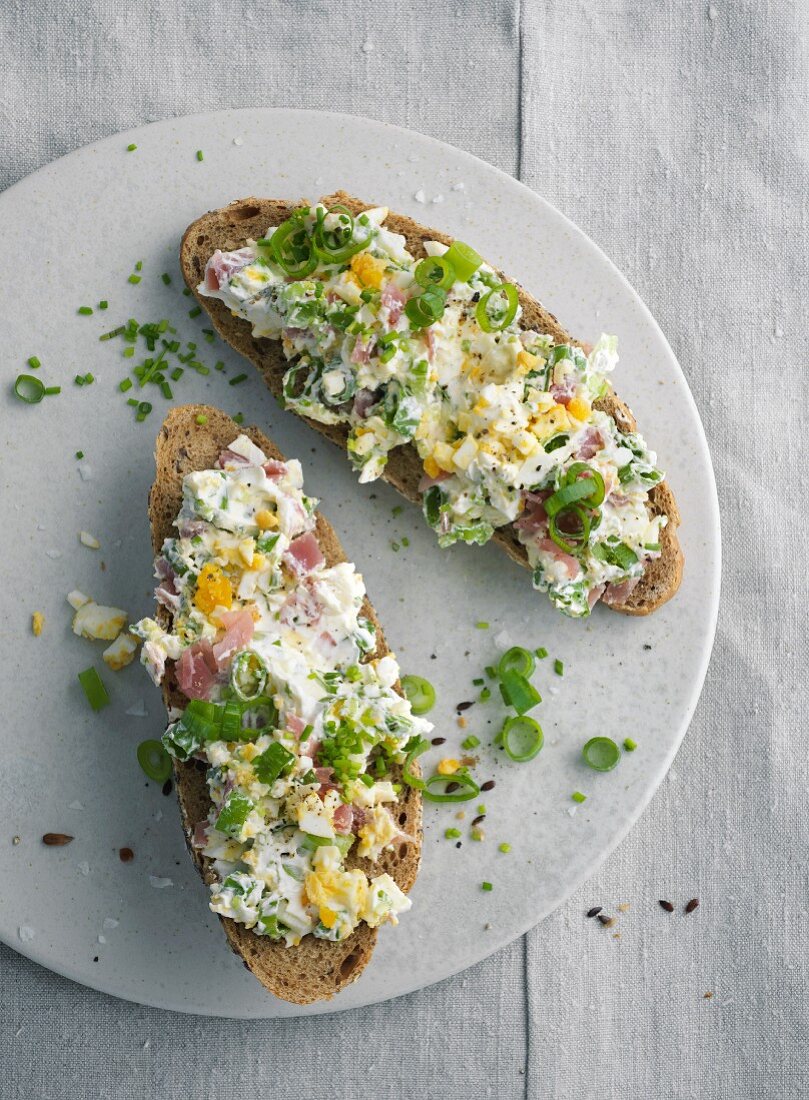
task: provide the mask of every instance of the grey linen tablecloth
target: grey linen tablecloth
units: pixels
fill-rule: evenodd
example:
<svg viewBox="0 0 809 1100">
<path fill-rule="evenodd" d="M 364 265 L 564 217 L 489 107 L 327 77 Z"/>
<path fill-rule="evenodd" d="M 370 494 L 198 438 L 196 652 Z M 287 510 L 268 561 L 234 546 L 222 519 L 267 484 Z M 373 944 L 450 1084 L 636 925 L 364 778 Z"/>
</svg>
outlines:
<svg viewBox="0 0 809 1100">
<path fill-rule="evenodd" d="M 62 979 L 0 947 L 0 1097 L 330 1098 L 697 1097 L 795 1098 L 807 1095 L 807 869 L 806 570 L 798 565 L 809 534 L 801 484 L 805 457 L 807 240 L 809 57 L 807 5 L 775 0 L 456 1 L 399 5 L 190 0 L 173 4 L 8 0 L 0 6 L 2 54 L 0 187 L 86 142 L 149 120 L 226 106 L 283 105 L 342 109 L 410 126 L 462 147 L 523 179 L 582 226 L 629 277 L 663 327 L 686 373 L 708 432 L 721 497 L 725 554 L 723 603 L 713 661 L 695 719 L 672 771 L 641 821 L 592 882 L 527 937 L 462 975 L 398 1001 L 343 1015 L 291 1021 L 239 1022 L 186 1017 L 126 1004 Z M 582 917 L 593 903 L 628 904 L 618 940 Z M 701 905 L 690 918 L 666 916 L 655 899 L 683 902 L 694 895 Z"/>
</svg>

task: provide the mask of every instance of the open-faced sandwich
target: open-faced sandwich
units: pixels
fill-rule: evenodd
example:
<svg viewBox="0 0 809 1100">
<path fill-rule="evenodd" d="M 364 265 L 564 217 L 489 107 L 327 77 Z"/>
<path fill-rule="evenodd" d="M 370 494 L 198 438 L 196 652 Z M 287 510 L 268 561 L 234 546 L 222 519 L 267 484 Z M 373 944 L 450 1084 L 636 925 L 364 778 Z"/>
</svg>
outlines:
<svg viewBox="0 0 809 1100">
<path fill-rule="evenodd" d="M 198 218 L 186 231 L 181 250 L 183 276 L 223 338 L 257 366 L 277 398 L 345 450 L 363 482 L 383 476 L 421 507 L 441 546 L 497 540 L 514 559 L 532 570 L 533 582 L 566 615 L 585 617 L 599 599 L 613 609 L 636 616 L 654 611 L 677 591 L 682 573 L 676 501 L 627 408 L 615 395 L 608 380 L 617 360 L 615 340 L 604 335 L 591 349 L 572 339 L 536 299 L 486 264 L 471 247 L 411 220 L 337 192 L 315 204 L 248 198 Z"/>
<path fill-rule="evenodd" d="M 303 490 L 300 463 L 284 459 L 260 431 L 240 428 L 224 414 L 206 406 L 186 406 L 170 411 L 156 442 L 156 474 L 148 505 L 158 578 L 156 618 L 140 621 L 134 631 L 143 639 L 142 660 L 163 691 L 170 721 L 162 742 L 171 755 L 187 841 L 210 892 L 210 908 L 221 917 L 229 943 L 268 990 L 288 1001 L 306 1003 L 332 996 L 359 975 L 370 959 L 379 926 L 411 907 L 407 896 L 418 871 L 421 841 L 421 797 L 416 784 L 401 782 L 408 744 L 431 729 L 400 692 L 398 664 L 388 650 L 359 575 L 345 559 L 335 533 Z"/>
</svg>

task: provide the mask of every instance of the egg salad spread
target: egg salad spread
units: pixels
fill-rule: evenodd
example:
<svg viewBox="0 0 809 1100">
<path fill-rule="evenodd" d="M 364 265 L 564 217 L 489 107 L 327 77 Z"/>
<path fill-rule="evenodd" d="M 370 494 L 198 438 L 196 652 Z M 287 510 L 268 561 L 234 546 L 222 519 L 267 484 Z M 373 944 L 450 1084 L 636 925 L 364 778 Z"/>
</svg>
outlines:
<svg viewBox="0 0 809 1100">
<path fill-rule="evenodd" d="M 143 639 L 142 660 L 157 684 L 164 678 L 167 660 L 173 662 L 177 685 L 189 700 L 185 709 L 172 712 L 162 744 L 180 762 L 192 757 L 205 761 L 212 808 L 207 820 L 196 824 L 193 842 L 213 863 L 211 909 L 273 939 L 295 946 L 307 933 L 328 940 L 344 940 L 362 920 L 374 927 L 408 909 L 411 903 L 387 872 L 370 877 L 361 868 L 345 866 L 348 853 L 374 861 L 391 845 L 413 840 L 400 830 L 395 814 L 399 788 L 391 779 L 391 766 L 405 760 L 407 743 L 432 729 L 395 689 L 400 673 L 393 655 L 368 660 L 376 645 L 374 625 L 363 614 L 364 584 L 351 563 L 327 565 L 316 538 L 315 500 L 304 495 L 300 463 L 270 460 L 243 434 L 219 458 L 218 467 L 185 475 L 176 537 L 166 539 L 156 562 L 157 600 L 172 612 L 170 632 L 151 619 L 141 620 L 133 630 Z"/>
<path fill-rule="evenodd" d="M 550 335 L 520 327 L 522 312 L 516 287 L 506 283 L 467 244 L 426 242 L 427 258 L 417 262 L 405 248 L 405 238 L 385 228 L 386 208 L 369 209 L 355 219 L 345 207 L 301 206 L 287 221 L 236 251 L 213 253 L 197 293 L 223 301 L 233 314 L 251 323 L 253 336 L 280 339 L 289 365 L 282 387 L 286 406 L 321 423 L 348 426 L 348 454 L 363 483 L 381 476 L 391 449 L 410 442 L 423 463 L 423 511 L 442 548 L 456 542 L 485 543 L 497 528 L 513 522 L 533 572 L 533 584 L 567 615 L 585 617 L 598 599 L 619 607 L 640 580 L 647 562 L 660 554 L 660 530 L 668 521 L 647 509 L 649 491 L 663 476 L 640 434 L 622 432 L 611 417 L 593 406 L 609 389 L 607 377 L 617 363 L 616 339 L 603 335 L 589 354 L 573 344 L 555 344 Z"/>
</svg>

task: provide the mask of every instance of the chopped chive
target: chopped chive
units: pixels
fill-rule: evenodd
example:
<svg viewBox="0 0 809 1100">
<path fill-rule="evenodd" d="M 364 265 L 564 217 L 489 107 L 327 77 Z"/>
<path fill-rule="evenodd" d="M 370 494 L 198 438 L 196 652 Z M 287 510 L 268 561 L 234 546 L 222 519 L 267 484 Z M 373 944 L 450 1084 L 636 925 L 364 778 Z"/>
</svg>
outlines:
<svg viewBox="0 0 809 1100">
<path fill-rule="evenodd" d="M 198 162 L 202 162 L 204 158 L 203 153 L 204 152 L 200 149 L 196 151 L 196 158 Z"/>
<path fill-rule="evenodd" d="M 586 799 L 586 795 L 579 791 L 574 791 L 571 796 L 572 800 L 577 803 L 583 803 Z"/>
<path fill-rule="evenodd" d="M 135 398 L 129 398 L 126 403 L 130 406 L 137 407 L 139 403 L 137 399 Z"/>
<path fill-rule="evenodd" d="M 555 659 L 554 664 L 554 670 L 557 675 L 563 676 L 564 672 L 564 666 L 563 662 L 559 659 Z"/>
<path fill-rule="evenodd" d="M 483 678 L 474 678 L 471 683 L 475 686 L 483 686 L 485 682 Z"/>
<path fill-rule="evenodd" d="M 447 828 L 444 835 L 446 839 L 457 839 L 461 837 L 461 832 L 456 828 Z"/>
<path fill-rule="evenodd" d="M 195 318 L 200 315 L 202 311 L 201 307 L 197 305 L 187 312 L 190 318 Z"/>
<path fill-rule="evenodd" d="M 38 357 L 34 356 L 28 357 L 27 364 L 33 369 L 37 369 L 41 366 L 41 362 Z"/>
<path fill-rule="evenodd" d="M 395 505 L 391 510 L 393 516 L 396 517 L 401 514 L 403 510 L 403 506 Z"/>
<path fill-rule="evenodd" d="M 501 853 L 508 854 L 511 850 L 511 846 L 508 842 L 503 842 L 499 844 L 498 849 Z"/>
<path fill-rule="evenodd" d="M 98 304 L 99 310 L 106 310 L 108 307 L 108 300 L 101 300 Z"/>
<path fill-rule="evenodd" d="M 493 886 L 490 882 L 484 881 L 481 884 L 481 889 L 486 892 L 490 892 L 493 890 Z"/>
<path fill-rule="evenodd" d="M 392 540 L 390 544 L 392 551 L 397 552 L 399 551 L 400 547 L 399 543 L 395 541 Z"/>
<path fill-rule="evenodd" d="M 76 459 L 80 460 L 84 458 L 84 452 L 80 450 L 75 452 L 75 455 Z"/>
<path fill-rule="evenodd" d="M 244 414 L 241 412 L 237 412 L 232 418 L 234 422 L 241 426 L 244 422 Z"/>
<path fill-rule="evenodd" d="M 548 656 L 548 650 L 543 647 L 539 647 L 534 651 L 537 658 L 542 660 Z"/>
<path fill-rule="evenodd" d="M 169 384 L 167 381 L 161 381 L 160 386 L 161 392 L 166 399 L 172 399 L 173 393 Z"/>
<path fill-rule="evenodd" d="M 164 272 L 161 276 L 162 282 L 167 286 L 171 284 L 171 276 L 167 273 Z"/>
<path fill-rule="evenodd" d="M 410 543 L 409 538 L 405 536 L 401 539 L 402 546 L 406 547 L 405 548 L 409 547 Z"/>
<path fill-rule="evenodd" d="M 198 374 L 206 376 L 210 373 L 210 368 L 203 364 L 195 361 L 191 361 L 190 365 Z"/>
<path fill-rule="evenodd" d="M 497 672 L 493 666 L 486 666 L 484 669 L 485 675 L 490 679 L 495 679 L 497 676 Z"/>
<path fill-rule="evenodd" d="M 77 374 L 74 378 L 74 383 L 78 386 L 82 386 L 85 384 L 85 380 L 84 376 Z"/>
<path fill-rule="evenodd" d="M 93 311 L 92 307 L 86 306 L 80 306 L 77 311 L 79 315 L 87 316 L 92 315 L 94 311 Z"/>
<path fill-rule="evenodd" d="M 123 356 L 127 358 L 133 358 L 135 351 L 134 347 L 126 347 L 123 352 Z"/>
<path fill-rule="evenodd" d="M 631 752 L 635 751 L 637 747 L 637 743 L 631 738 L 626 738 L 623 743 L 623 746 L 626 752 Z"/>
<path fill-rule="evenodd" d="M 477 629 L 482 630 L 489 629 L 490 624 L 486 621 L 478 621 L 475 625 Z"/>
<path fill-rule="evenodd" d="M 43 391 L 44 395 L 50 396 L 51 395 L 58 395 L 61 391 L 61 386 L 51 386 L 49 387 L 45 387 Z"/>
<path fill-rule="evenodd" d="M 486 807 L 484 803 L 480 803 L 477 807 L 477 811 L 478 815 L 485 815 L 487 811 Z"/>
<path fill-rule="evenodd" d="M 177 381 L 181 378 L 184 373 L 184 369 L 181 367 L 177 367 L 171 372 L 170 376 L 173 381 Z"/>
<path fill-rule="evenodd" d="M 135 270 L 139 272 L 141 271 L 143 266 L 143 262 L 141 261 L 137 261 L 135 265 Z"/>
<path fill-rule="evenodd" d="M 114 338 L 126 332 L 125 326 L 120 326 L 112 330 L 99 336 L 99 340 L 103 342 Z"/>
<path fill-rule="evenodd" d="M 225 367 L 225 363 L 222 361 L 217 361 L 215 364 L 214 369 L 218 371 L 224 371 Z"/>
<path fill-rule="evenodd" d="M 186 287 L 184 287 L 182 293 L 185 296 L 190 296 L 191 292 L 190 288 Z"/>
<path fill-rule="evenodd" d="M 84 377 L 84 383 L 89 385 L 95 381 L 93 373 L 87 372 Z"/>
<path fill-rule="evenodd" d="M 128 278 L 128 282 L 133 285 L 138 285 L 141 281 L 141 275 L 131 274 Z"/>
<path fill-rule="evenodd" d="M 199 413 L 195 418 L 196 423 L 201 426 L 206 424 L 208 419 L 206 415 Z"/>
<path fill-rule="evenodd" d="M 470 735 L 461 742 L 461 747 L 467 750 L 470 750 L 476 747 L 480 744 L 480 739 L 474 735 Z"/>
<path fill-rule="evenodd" d="M 488 687 L 484 686 L 481 690 L 479 697 L 480 701 L 485 703 L 491 696 L 491 691 Z"/>
<path fill-rule="evenodd" d="M 131 152 L 137 150 L 137 146 L 135 143 L 131 143 L 126 147 L 128 152 Z"/>
<path fill-rule="evenodd" d="M 229 381 L 229 386 L 234 386 L 242 382 L 247 379 L 247 373 L 241 373 Z"/>
</svg>

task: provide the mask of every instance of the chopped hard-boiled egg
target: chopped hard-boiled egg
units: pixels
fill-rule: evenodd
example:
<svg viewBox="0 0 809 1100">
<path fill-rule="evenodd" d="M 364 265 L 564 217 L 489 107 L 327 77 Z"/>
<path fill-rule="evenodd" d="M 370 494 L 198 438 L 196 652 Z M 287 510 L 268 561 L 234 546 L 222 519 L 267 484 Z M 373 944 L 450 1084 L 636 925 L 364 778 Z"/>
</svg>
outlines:
<svg viewBox="0 0 809 1100">
<path fill-rule="evenodd" d="M 111 669 L 116 671 L 120 670 L 131 663 L 137 651 L 138 642 L 131 634 L 121 633 L 113 643 L 103 651 L 102 658 Z"/>
<path fill-rule="evenodd" d="M 111 641 L 117 638 L 127 621 L 127 613 L 120 609 L 96 604 L 93 600 L 81 604 L 74 616 L 72 627 L 75 634 L 90 639 Z"/>
</svg>

